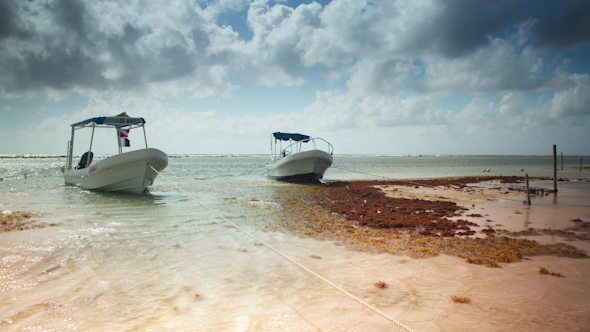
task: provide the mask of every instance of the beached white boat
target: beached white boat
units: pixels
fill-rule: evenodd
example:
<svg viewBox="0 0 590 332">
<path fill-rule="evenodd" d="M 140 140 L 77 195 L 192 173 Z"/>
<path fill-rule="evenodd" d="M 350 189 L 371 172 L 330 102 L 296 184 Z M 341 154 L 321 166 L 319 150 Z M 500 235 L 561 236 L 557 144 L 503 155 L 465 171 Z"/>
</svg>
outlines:
<svg viewBox="0 0 590 332">
<path fill-rule="evenodd" d="M 145 119 L 129 117 L 125 112 L 116 116 L 100 117 L 93 118 L 76 123 L 72 125 L 72 134 L 71 139 L 68 143 L 68 150 L 66 167 L 62 167 L 66 184 L 73 185 L 84 189 L 104 191 L 113 191 L 131 193 L 143 193 L 147 191 L 147 187 L 152 185 L 157 175 L 156 170 L 160 172 L 168 165 L 168 156 L 163 152 L 157 149 L 147 147 L 147 139 L 145 133 Z M 93 163 L 92 145 L 95 128 L 115 128 L 119 149 L 119 154 L 111 156 Z M 89 151 L 84 154 L 77 166 L 73 167 L 74 136 L 75 131 L 84 128 L 92 128 L 92 133 Z M 140 128 L 144 129 L 145 148 L 123 153 L 123 147 L 129 146 L 128 134 L 130 129 Z"/>
<path fill-rule="evenodd" d="M 276 132 L 271 135 L 271 157 L 272 163 L 266 165 L 269 176 L 279 180 L 295 182 L 316 182 L 322 179 L 326 170 L 332 165 L 333 159 L 333 148 L 330 143 L 321 138 L 311 138 L 310 136 L 293 133 L 286 133 Z M 319 150 L 316 143 L 327 144 L 326 150 Z M 282 148 L 283 141 L 287 141 L 285 148 Z"/>
</svg>

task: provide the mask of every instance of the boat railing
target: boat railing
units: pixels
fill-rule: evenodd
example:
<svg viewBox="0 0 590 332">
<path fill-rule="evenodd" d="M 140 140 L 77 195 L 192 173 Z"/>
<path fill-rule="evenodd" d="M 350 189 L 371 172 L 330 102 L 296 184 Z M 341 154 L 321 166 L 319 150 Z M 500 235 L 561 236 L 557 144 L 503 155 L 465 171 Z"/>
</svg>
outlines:
<svg viewBox="0 0 590 332">
<path fill-rule="evenodd" d="M 316 142 L 315 140 L 320 140 L 326 143 L 327 144 L 327 148 L 326 151 L 331 155 L 333 155 L 333 146 L 327 141 L 322 138 L 318 138 L 320 137 L 312 139 L 313 143 L 314 149 L 317 149 Z"/>
<path fill-rule="evenodd" d="M 72 165 L 72 161 L 71 148 L 72 141 L 68 141 L 67 148 L 66 166 L 66 169 L 71 169 Z"/>
<path fill-rule="evenodd" d="M 275 162 L 291 154 L 308 150 L 319 150 L 317 141 L 321 141 L 325 143 L 326 147 L 325 151 L 331 155 L 333 155 L 333 146 L 329 142 L 322 138 L 316 137 L 318 138 L 310 138 L 305 140 L 299 141 L 295 141 L 285 147 L 278 150 L 274 149 L 271 158 Z M 304 148 L 310 143 L 311 143 L 312 148 L 308 149 Z M 280 151 L 278 156 L 275 154 Z"/>
<path fill-rule="evenodd" d="M 115 133 L 118 145 L 118 152 L 119 154 L 123 153 L 123 147 L 129 147 L 129 140 L 127 137 L 131 129 L 142 128 L 144 138 L 145 148 L 148 148 L 147 138 L 145 131 L 145 120 L 142 118 L 134 118 L 127 116 L 125 112 L 116 116 L 104 117 L 97 117 L 85 120 L 71 125 L 71 138 L 68 144 L 66 167 L 67 169 L 71 169 L 73 165 L 74 145 L 74 138 L 76 130 L 84 128 L 92 128 L 92 132 L 90 140 L 90 145 L 88 149 L 88 157 L 92 152 L 92 147 L 94 138 L 95 128 L 115 128 Z M 88 163 L 92 160 L 89 156 L 86 163 Z"/>
</svg>

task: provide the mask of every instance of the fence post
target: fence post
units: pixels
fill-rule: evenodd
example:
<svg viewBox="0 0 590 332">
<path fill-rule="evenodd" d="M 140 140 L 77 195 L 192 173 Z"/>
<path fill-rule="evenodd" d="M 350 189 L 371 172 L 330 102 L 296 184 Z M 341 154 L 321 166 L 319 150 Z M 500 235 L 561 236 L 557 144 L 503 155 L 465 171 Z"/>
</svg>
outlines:
<svg viewBox="0 0 590 332">
<path fill-rule="evenodd" d="M 554 185 L 554 192 L 556 193 L 558 192 L 557 187 L 557 172 L 556 149 L 556 145 L 553 145 L 553 171 L 554 177 L 553 175 Z"/>
<path fill-rule="evenodd" d="M 531 205 L 530 194 L 529 181 L 529 177 L 528 173 L 526 174 L 525 175 L 526 188 L 527 198 L 527 205 Z"/>
</svg>

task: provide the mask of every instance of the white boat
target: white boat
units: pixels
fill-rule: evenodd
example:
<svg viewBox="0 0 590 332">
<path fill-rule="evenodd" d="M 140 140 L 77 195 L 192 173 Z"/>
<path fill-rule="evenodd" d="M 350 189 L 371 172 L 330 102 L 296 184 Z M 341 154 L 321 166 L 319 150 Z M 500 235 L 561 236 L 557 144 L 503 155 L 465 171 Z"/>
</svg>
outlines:
<svg viewBox="0 0 590 332">
<path fill-rule="evenodd" d="M 71 139 L 68 143 L 67 164 L 61 169 L 64 174 L 65 183 L 71 185 L 90 190 L 123 192 L 140 194 L 147 192 L 148 186 L 152 185 L 158 173 L 162 171 L 168 164 L 168 156 L 163 152 L 157 149 L 147 147 L 147 139 L 145 133 L 145 119 L 129 117 L 125 112 L 116 116 L 98 117 L 82 121 L 71 125 L 72 129 Z M 95 128 L 114 128 L 118 143 L 119 154 L 115 155 L 93 162 L 92 146 Z M 92 128 L 89 152 L 84 153 L 77 166 L 73 167 L 74 136 L 75 131 L 84 128 Z M 146 148 L 123 153 L 123 148 L 129 146 L 128 134 L 130 129 L 143 128 Z"/>
<path fill-rule="evenodd" d="M 294 182 L 317 182 L 322 179 L 326 170 L 332 165 L 333 159 L 333 148 L 330 143 L 321 138 L 311 138 L 310 136 L 294 133 L 286 133 L 276 132 L 271 135 L 271 157 L 272 163 L 266 165 L 269 176 L 279 180 Z M 317 143 L 328 145 L 326 150 L 318 149 Z M 287 142 L 285 148 L 282 148 L 283 141 Z"/>
</svg>

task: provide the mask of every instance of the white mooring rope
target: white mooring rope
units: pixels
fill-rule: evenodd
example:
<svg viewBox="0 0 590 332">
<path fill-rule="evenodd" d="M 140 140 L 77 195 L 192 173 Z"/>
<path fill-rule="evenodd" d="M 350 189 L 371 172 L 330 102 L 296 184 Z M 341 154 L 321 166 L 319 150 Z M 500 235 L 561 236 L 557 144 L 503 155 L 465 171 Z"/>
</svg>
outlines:
<svg viewBox="0 0 590 332">
<path fill-rule="evenodd" d="M 373 311 L 388 320 L 394 323 L 405 330 L 410 332 L 414 332 L 414 330 L 405 325 L 357 297 L 323 277 L 284 254 L 253 235 L 235 224 L 192 196 L 170 180 L 164 176 L 158 171 L 148 164 L 155 172 L 165 179 L 179 190 L 210 211 L 245 234 L 259 242 L 279 255 L 311 274 L 333 287 L 339 291 L 355 300 Z"/>
</svg>

